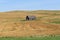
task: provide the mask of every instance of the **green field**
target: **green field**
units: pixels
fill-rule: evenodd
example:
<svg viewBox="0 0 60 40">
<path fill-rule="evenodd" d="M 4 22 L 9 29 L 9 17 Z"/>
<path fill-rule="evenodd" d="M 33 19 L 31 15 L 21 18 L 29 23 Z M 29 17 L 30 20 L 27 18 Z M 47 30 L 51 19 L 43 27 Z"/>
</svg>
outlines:
<svg viewBox="0 0 60 40">
<path fill-rule="evenodd" d="M 60 36 L 48 36 L 50 37 L 44 36 L 46 37 L 0 37 L 0 40 L 60 40 Z"/>
</svg>

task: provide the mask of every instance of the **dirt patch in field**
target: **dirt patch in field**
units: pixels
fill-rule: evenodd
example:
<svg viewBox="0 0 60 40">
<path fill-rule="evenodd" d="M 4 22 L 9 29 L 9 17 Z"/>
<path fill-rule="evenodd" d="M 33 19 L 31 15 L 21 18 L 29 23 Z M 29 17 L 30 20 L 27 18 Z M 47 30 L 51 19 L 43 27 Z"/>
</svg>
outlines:
<svg viewBox="0 0 60 40">
<path fill-rule="evenodd" d="M 60 25 L 59 25 L 55 24 L 57 25 L 53 24 L 44 24 L 36 22 L 37 23 L 33 22 L 26 22 L 22 23 L 18 22 L 17 23 L 11 22 L 7 23 L 5 23 L 0 25 L 0 36 L 28 36 L 41 35 L 48 35 L 52 34 L 52 35 L 56 34 L 60 34 Z"/>
</svg>

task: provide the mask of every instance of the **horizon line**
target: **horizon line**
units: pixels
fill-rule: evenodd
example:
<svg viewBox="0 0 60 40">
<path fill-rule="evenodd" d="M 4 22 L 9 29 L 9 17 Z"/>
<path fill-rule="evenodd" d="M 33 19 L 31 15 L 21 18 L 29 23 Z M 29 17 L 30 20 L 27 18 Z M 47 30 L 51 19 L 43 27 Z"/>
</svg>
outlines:
<svg viewBox="0 0 60 40">
<path fill-rule="evenodd" d="M 40 10 L 13 10 L 1 11 L 0 12 L 5 12 L 16 11 L 60 11 L 60 9 L 44 9 Z"/>
</svg>

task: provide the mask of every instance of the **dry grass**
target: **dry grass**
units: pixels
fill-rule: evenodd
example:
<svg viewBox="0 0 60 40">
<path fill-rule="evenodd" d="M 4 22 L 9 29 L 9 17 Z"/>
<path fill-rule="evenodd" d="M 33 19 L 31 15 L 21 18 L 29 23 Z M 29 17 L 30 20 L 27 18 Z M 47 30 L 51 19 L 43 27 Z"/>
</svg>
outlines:
<svg viewBox="0 0 60 40">
<path fill-rule="evenodd" d="M 57 23 L 59 21 L 60 23 L 59 18 L 60 20 L 60 11 L 43 11 L 39 10 L 41 11 L 15 11 L 5 12 L 1 12 L 0 15 L 0 36 L 27 36 L 40 35 L 51 35 L 49 34 L 54 35 L 52 34 L 56 35 L 60 35 L 60 24 L 58 23 L 56 25 L 55 20 Z M 28 15 L 34 15 L 38 18 L 35 20 L 31 21 L 27 21 L 25 20 L 25 16 L 27 16 Z M 57 18 L 57 21 L 56 20 Z"/>
</svg>

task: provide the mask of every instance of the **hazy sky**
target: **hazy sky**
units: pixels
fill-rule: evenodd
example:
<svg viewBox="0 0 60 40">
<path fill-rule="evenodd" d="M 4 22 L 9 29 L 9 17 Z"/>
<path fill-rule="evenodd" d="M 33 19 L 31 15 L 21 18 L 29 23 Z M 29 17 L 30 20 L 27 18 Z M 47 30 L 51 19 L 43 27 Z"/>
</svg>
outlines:
<svg viewBox="0 0 60 40">
<path fill-rule="evenodd" d="M 60 10 L 60 0 L 0 0 L 0 11 L 4 11 L 15 10 Z"/>
</svg>

